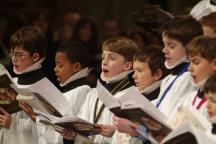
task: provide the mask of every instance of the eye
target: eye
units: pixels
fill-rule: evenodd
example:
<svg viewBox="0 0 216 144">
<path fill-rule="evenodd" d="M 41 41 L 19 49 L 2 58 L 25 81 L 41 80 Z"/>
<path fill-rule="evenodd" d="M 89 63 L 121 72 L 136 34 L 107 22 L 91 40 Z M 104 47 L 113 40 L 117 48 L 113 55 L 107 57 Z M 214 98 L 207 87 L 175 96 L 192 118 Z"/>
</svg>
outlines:
<svg viewBox="0 0 216 144">
<path fill-rule="evenodd" d="M 195 65 L 197 65 L 201 62 L 198 60 L 193 60 L 191 62 Z"/>
<path fill-rule="evenodd" d="M 168 47 L 172 49 L 176 48 L 174 47 L 176 46 L 172 44 L 168 44 Z"/>
<path fill-rule="evenodd" d="M 137 72 L 143 72 L 143 69 L 139 68 L 137 68 Z"/>
<path fill-rule="evenodd" d="M 117 58 L 113 57 L 110 57 L 110 60 L 115 60 Z"/>
</svg>

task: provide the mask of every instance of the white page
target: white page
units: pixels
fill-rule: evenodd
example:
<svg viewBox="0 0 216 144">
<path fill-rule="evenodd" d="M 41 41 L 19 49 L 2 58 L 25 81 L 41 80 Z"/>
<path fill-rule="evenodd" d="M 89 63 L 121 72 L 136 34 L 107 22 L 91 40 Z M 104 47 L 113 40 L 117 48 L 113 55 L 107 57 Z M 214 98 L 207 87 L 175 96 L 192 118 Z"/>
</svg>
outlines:
<svg viewBox="0 0 216 144">
<path fill-rule="evenodd" d="M 71 107 L 69 103 L 60 91 L 46 78 L 43 78 L 43 79 L 35 83 L 29 87 L 30 91 L 33 92 L 38 93 L 54 107 L 60 112 L 63 116 L 69 114 L 71 110 Z"/>
<path fill-rule="evenodd" d="M 184 103 L 183 105 L 179 107 L 175 114 L 173 114 L 172 119 L 171 117 L 168 123 L 173 127 L 177 127 L 181 125 L 182 124 L 190 122 L 190 123 L 199 128 L 203 130 L 204 131 L 210 131 L 212 127 L 211 123 L 208 121 L 206 117 L 191 105 L 191 103 Z"/>
<path fill-rule="evenodd" d="M 175 129 L 166 136 L 161 143 L 162 143 L 162 144 L 171 139 L 175 137 L 184 133 L 188 132 L 192 133 L 195 137 L 198 143 L 199 144 L 215 144 L 216 142 L 215 140 L 208 136 L 206 132 L 204 132 L 201 130 L 193 126 L 193 124 L 189 123 L 185 124 L 184 124 L 179 127 Z"/>
<path fill-rule="evenodd" d="M 40 111 L 36 111 L 39 115 L 48 119 L 49 120 L 54 124 L 55 123 L 70 122 L 76 122 L 80 123 L 93 124 L 85 120 L 75 116 L 70 116 L 58 117 L 47 114 Z"/>
<path fill-rule="evenodd" d="M 132 108 L 132 105 L 134 105 L 133 108 L 138 107 L 140 108 L 147 113 L 157 120 L 161 122 L 163 122 L 163 124 L 166 124 L 167 122 L 167 117 L 159 110 L 144 96 L 134 87 L 130 87 L 125 94 L 121 97 L 119 99 L 122 103 L 122 107 L 123 109 Z M 129 103 L 131 103 L 131 107 L 130 105 Z"/>
<path fill-rule="evenodd" d="M 62 115 L 68 115 L 72 111 L 69 103 L 60 91 L 46 78 L 44 78 L 39 81 L 31 85 L 30 86 L 29 88 L 25 88 L 19 89 L 21 88 L 16 88 L 19 94 L 26 96 L 34 96 L 34 93 L 37 93 L 49 103 Z"/>
<path fill-rule="evenodd" d="M 33 108 L 35 112 L 36 109 L 37 110 L 43 112 L 47 114 L 49 114 L 49 113 L 45 108 L 42 104 L 41 106 L 41 102 L 40 102 L 32 96 L 31 95 L 27 96 L 21 95 L 22 94 L 18 94 L 16 98 L 18 101 L 23 101 Z"/>
<path fill-rule="evenodd" d="M 113 107 L 118 107 L 120 106 L 120 102 L 102 85 L 98 79 L 97 84 L 97 88 L 96 86 L 98 98 L 103 102 L 108 109 L 115 108 Z"/>
</svg>

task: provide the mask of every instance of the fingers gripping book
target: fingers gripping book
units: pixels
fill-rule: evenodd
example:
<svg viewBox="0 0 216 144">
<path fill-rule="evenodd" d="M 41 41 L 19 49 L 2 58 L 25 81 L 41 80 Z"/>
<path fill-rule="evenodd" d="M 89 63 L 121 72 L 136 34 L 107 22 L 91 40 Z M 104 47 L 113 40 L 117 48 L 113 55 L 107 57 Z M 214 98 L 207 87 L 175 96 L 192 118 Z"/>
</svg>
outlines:
<svg viewBox="0 0 216 144">
<path fill-rule="evenodd" d="M 4 67 L 0 65 L 0 107 L 4 109 L 6 111 L 11 114 L 19 111 L 20 110 L 18 100 L 17 102 L 16 98 L 18 94 L 13 88 L 13 84 L 14 86 L 15 84 L 12 78 L 6 69 L 4 69 Z"/>
</svg>

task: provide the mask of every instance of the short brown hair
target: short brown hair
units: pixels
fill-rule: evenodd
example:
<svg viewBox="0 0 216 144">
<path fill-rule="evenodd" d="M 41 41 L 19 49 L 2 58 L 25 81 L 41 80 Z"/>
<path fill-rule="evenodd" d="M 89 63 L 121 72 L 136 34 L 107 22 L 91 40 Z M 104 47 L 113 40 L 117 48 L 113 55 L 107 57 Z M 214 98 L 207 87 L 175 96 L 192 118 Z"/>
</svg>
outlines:
<svg viewBox="0 0 216 144">
<path fill-rule="evenodd" d="M 134 56 L 134 61 L 147 62 L 152 74 L 155 74 L 159 68 L 160 69 L 161 69 L 163 73 L 162 77 L 161 78 L 161 79 L 165 77 L 168 73 L 168 71 L 165 67 L 164 65 L 165 59 L 165 57 L 162 51 L 162 47 L 155 45 L 150 45 L 146 47 L 145 48 L 138 51 L 137 52 Z"/>
<path fill-rule="evenodd" d="M 186 51 L 187 55 L 193 56 L 195 55 L 199 55 L 204 58 L 210 61 L 213 61 L 216 57 L 216 37 L 202 36 L 201 36 L 194 38 L 186 47 Z"/>
<path fill-rule="evenodd" d="M 133 59 L 133 57 L 135 53 L 138 49 L 136 44 L 131 40 L 127 38 L 123 37 L 116 37 L 105 41 L 102 46 L 102 50 L 105 51 L 105 50 L 117 53 L 121 55 L 128 61 L 132 61 Z"/>
<path fill-rule="evenodd" d="M 212 93 L 216 93 L 216 73 L 215 73 L 211 75 L 207 80 L 204 86 L 204 92 L 206 93 L 210 93 L 208 92 Z"/>
<path fill-rule="evenodd" d="M 10 39 L 10 49 L 13 50 L 17 47 L 21 47 L 25 50 L 29 52 L 31 54 L 35 53 L 39 53 L 40 57 L 41 58 L 46 56 L 47 46 L 47 41 L 45 36 L 42 31 L 38 28 L 37 27 L 33 27 L 29 26 L 30 27 L 24 27 L 20 29 L 13 34 Z"/>
<path fill-rule="evenodd" d="M 201 35 L 203 35 L 203 32 L 201 24 L 197 21 L 192 16 L 186 15 L 181 15 L 183 16 L 178 16 L 173 19 L 165 24 L 163 25 L 162 30 L 162 34 L 169 37 L 177 40 L 184 46 L 190 42 L 194 37 Z"/>
<path fill-rule="evenodd" d="M 209 15 L 205 16 L 200 19 L 200 22 L 202 26 L 205 26 L 210 27 L 216 34 L 216 12 L 212 12 L 214 13 L 210 13 Z"/>
</svg>

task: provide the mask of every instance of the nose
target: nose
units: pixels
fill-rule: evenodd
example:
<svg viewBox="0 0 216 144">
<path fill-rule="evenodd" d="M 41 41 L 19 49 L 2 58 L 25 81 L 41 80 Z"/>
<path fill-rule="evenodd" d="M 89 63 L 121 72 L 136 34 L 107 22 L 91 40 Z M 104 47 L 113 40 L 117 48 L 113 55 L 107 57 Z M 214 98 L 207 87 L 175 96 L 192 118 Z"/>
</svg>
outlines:
<svg viewBox="0 0 216 144">
<path fill-rule="evenodd" d="M 188 67 L 188 71 L 193 72 L 193 68 L 191 62 Z"/>
<path fill-rule="evenodd" d="M 12 63 L 17 63 L 18 61 L 16 57 L 14 56 L 11 57 Z"/>
<path fill-rule="evenodd" d="M 134 72 L 133 76 L 132 76 L 134 80 L 137 78 L 137 74 L 138 73 Z"/>
<path fill-rule="evenodd" d="M 168 53 L 167 47 L 165 45 L 162 50 L 163 53 L 166 54 Z"/>
<path fill-rule="evenodd" d="M 107 58 L 104 58 L 102 61 L 102 65 L 105 65 L 103 66 L 107 65 L 108 61 Z"/>
<path fill-rule="evenodd" d="M 57 70 L 57 66 L 54 67 L 54 71 L 56 74 Z"/>
</svg>

